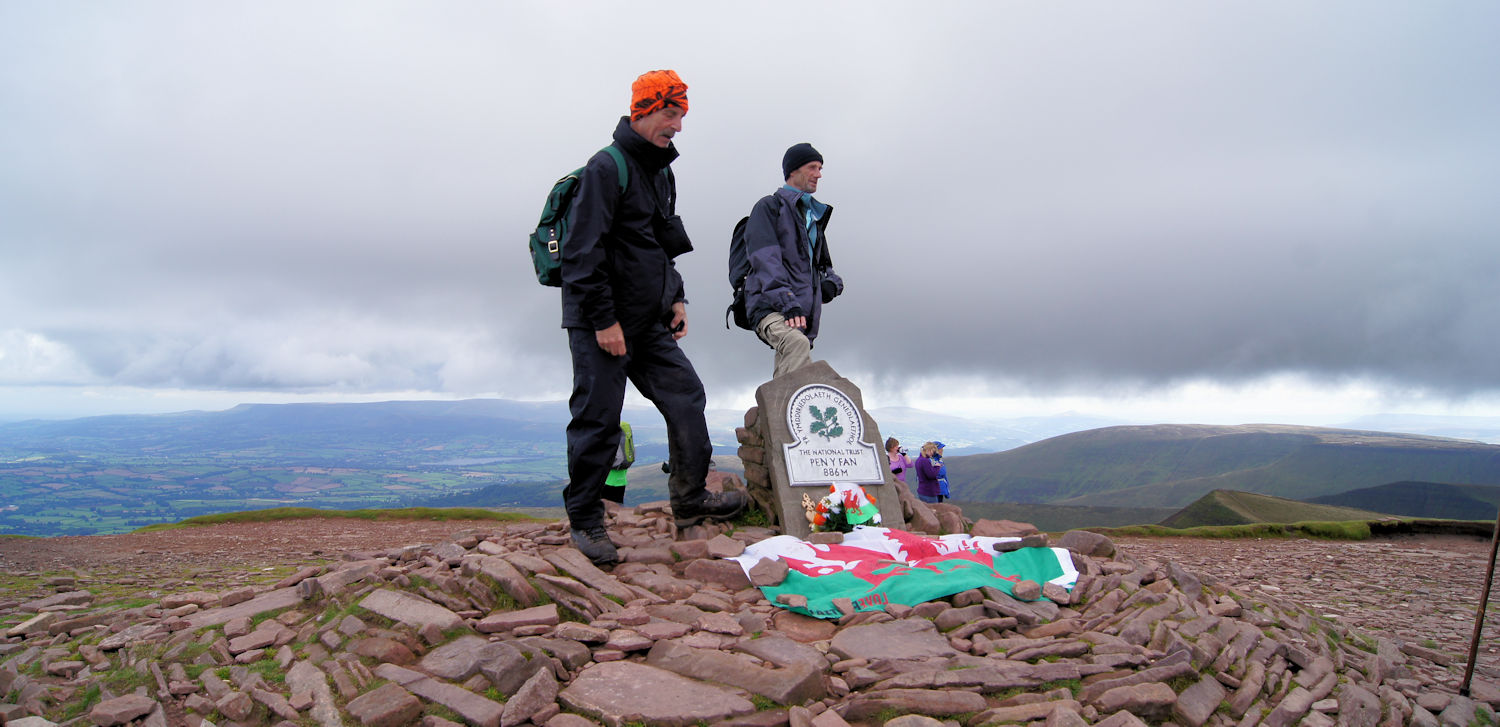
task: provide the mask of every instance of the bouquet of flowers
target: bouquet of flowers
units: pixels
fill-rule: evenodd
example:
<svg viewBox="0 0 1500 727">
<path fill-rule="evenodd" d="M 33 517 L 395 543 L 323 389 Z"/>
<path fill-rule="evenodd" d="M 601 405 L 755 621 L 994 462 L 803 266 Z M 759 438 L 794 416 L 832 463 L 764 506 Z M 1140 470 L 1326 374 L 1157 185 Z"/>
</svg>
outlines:
<svg viewBox="0 0 1500 727">
<path fill-rule="evenodd" d="M 829 493 L 815 503 L 807 494 L 803 494 L 803 504 L 813 531 L 824 532 L 850 532 L 858 525 L 880 525 L 882 521 L 874 498 L 868 495 L 860 486 L 849 483 L 830 484 Z"/>
</svg>

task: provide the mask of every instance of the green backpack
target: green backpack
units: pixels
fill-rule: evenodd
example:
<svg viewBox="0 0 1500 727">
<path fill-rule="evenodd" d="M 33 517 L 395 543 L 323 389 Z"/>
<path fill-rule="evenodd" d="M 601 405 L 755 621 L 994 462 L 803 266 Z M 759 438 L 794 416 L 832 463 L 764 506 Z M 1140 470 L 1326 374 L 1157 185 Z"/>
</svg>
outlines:
<svg viewBox="0 0 1500 727">
<path fill-rule="evenodd" d="M 560 259 L 561 250 L 571 226 L 571 213 L 573 201 L 576 197 L 584 168 L 579 168 L 557 181 L 549 193 L 536 229 L 529 237 L 529 247 L 538 281 L 544 286 L 561 287 Z M 619 187 L 623 194 L 628 185 L 628 168 L 620 150 L 612 145 L 602 149 L 613 157 L 617 167 Z"/>
<path fill-rule="evenodd" d="M 622 421 L 620 426 L 622 431 L 615 458 L 611 465 L 611 469 L 616 470 L 629 469 L 635 463 L 635 449 L 633 439 L 633 433 L 630 423 Z"/>
</svg>

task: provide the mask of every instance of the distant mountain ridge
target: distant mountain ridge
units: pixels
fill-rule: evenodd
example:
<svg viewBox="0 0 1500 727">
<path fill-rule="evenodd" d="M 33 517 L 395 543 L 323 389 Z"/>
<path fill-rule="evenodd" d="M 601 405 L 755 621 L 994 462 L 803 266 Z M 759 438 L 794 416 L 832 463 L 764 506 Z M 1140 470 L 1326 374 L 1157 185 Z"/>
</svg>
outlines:
<svg viewBox="0 0 1500 727">
<path fill-rule="evenodd" d="M 1214 490 L 1239 490 L 1299 500 L 1407 479 L 1500 486 L 1500 446 L 1428 436 L 1267 424 L 1230 426 L 1194 425 L 1117 426 L 1067 434 L 1004 452 L 946 458 L 956 499 L 981 501 L 1045 503 L 1100 507 L 1182 507 Z"/>
<path fill-rule="evenodd" d="M 1355 508 L 1316 504 L 1261 494 L 1224 490 L 1214 490 L 1158 523 L 1164 527 L 1179 528 L 1252 524 L 1257 523 L 1292 523 L 1314 521 L 1338 521 L 1379 519 L 1387 514 Z"/>
<path fill-rule="evenodd" d="M 210 513 L 284 506 L 355 508 L 398 506 L 485 491 L 470 499 L 517 506 L 556 506 L 566 473 L 564 429 L 569 416 L 566 403 L 478 399 L 455 401 L 400 401 L 351 404 L 244 404 L 225 411 L 37 420 L 0 424 L 0 533 L 43 535 L 113 532 Z M 1124 509 L 1175 510 L 1217 488 L 1303 499 L 1402 481 L 1500 486 L 1497 446 L 1425 436 L 1273 425 L 1216 426 L 1194 425 L 1117 426 L 1071 431 L 1103 420 L 1075 414 L 984 421 L 899 407 L 871 410 L 884 435 L 900 437 L 912 452 L 925 440 L 946 441 L 955 499 L 966 502 L 1072 505 L 1074 515 L 1135 519 Z M 630 406 L 625 413 L 637 433 L 638 497 L 665 493 L 658 463 L 666 458 L 665 429 L 654 409 Z M 733 430 L 744 422 L 742 411 L 711 410 L 707 413 L 717 456 L 731 458 L 738 449 Z"/>
<path fill-rule="evenodd" d="M 1392 514 L 1411 517 L 1471 520 L 1494 520 L 1500 503 L 1500 487 L 1405 481 L 1312 498 L 1307 502 L 1370 509 Z"/>
</svg>

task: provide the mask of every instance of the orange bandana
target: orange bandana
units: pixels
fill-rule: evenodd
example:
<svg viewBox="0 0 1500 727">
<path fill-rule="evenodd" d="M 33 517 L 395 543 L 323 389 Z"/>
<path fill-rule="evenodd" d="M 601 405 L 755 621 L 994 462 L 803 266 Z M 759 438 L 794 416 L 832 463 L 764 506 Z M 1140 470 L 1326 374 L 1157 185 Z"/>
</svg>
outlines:
<svg viewBox="0 0 1500 727">
<path fill-rule="evenodd" d="M 688 110 L 687 87 L 673 70 L 654 70 L 641 75 L 632 84 L 631 120 L 636 121 L 668 105 L 675 106 L 686 112 Z"/>
</svg>

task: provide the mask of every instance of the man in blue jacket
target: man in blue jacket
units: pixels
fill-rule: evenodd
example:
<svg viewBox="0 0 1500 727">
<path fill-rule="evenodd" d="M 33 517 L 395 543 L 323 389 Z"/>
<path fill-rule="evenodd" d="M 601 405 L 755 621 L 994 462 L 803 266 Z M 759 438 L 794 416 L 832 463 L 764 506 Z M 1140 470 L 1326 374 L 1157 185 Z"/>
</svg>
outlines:
<svg viewBox="0 0 1500 727">
<path fill-rule="evenodd" d="M 606 530 L 602 493 L 621 436 L 620 417 L 627 379 L 661 411 L 667 425 L 671 474 L 668 484 L 676 525 L 686 528 L 708 519 L 730 519 L 744 509 L 748 500 L 742 492 L 711 493 L 704 488 L 712 451 L 704 413 L 707 398 L 701 381 L 677 341 L 688 334 L 684 287 L 672 259 L 692 247 L 675 213 L 675 181 L 668 166 L 679 155 L 672 141 L 688 109 L 686 86 L 672 70 L 645 73 L 633 83 L 631 114 L 619 120 L 612 141 L 627 166 L 627 184 L 622 191 L 614 155 L 601 149 L 585 166 L 573 208 L 573 227 L 561 252 L 562 326 L 567 330 L 573 369 L 573 389 L 569 402 L 572 418 L 567 428 L 569 483 L 563 494 L 574 544 L 597 565 L 617 563 L 618 553 Z"/>
<path fill-rule="evenodd" d="M 812 197 L 822 176 L 823 156 L 808 143 L 799 143 L 787 149 L 782 161 L 785 186 L 755 203 L 745 230 L 745 241 L 750 270 L 745 282 L 746 307 L 758 337 L 775 351 L 773 377 L 778 377 L 811 363 L 810 352 L 818 331 L 822 306 L 844 291 L 841 278 L 833 271 L 826 238 L 826 230 L 833 208 Z"/>
</svg>

